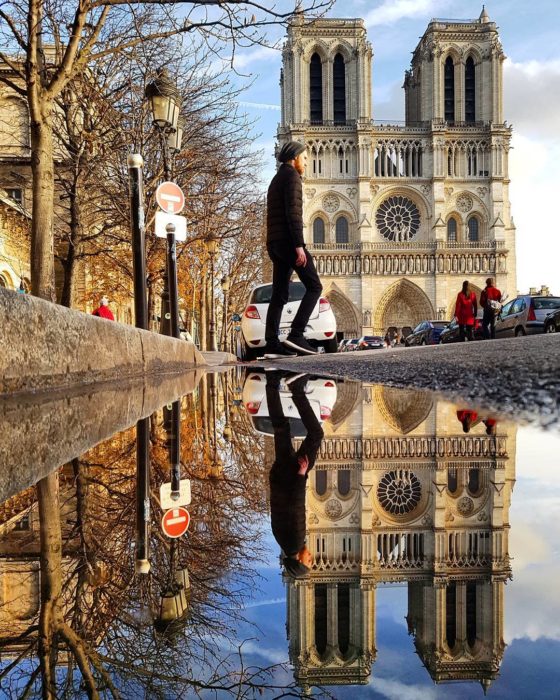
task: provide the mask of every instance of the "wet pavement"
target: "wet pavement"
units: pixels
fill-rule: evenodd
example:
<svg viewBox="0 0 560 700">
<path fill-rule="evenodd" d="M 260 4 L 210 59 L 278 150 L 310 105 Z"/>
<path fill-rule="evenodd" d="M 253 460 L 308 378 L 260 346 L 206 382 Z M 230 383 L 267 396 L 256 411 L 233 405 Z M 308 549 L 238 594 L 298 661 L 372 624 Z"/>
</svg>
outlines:
<svg viewBox="0 0 560 700">
<path fill-rule="evenodd" d="M 412 698 L 557 698 L 560 685 L 560 556 L 559 432 L 519 425 L 462 401 L 452 404 L 428 392 L 250 367 L 167 380 L 156 387 L 136 384 L 64 395 L 21 398 L 0 402 L 0 463 L 0 698 L 49 697 L 196 698 L 259 697 Z M 164 482 L 176 490 L 180 479 L 191 482 L 187 533 L 174 539 L 163 534 L 162 517 L 170 504 L 168 519 L 181 529 L 182 510 L 159 490 Z"/>
</svg>

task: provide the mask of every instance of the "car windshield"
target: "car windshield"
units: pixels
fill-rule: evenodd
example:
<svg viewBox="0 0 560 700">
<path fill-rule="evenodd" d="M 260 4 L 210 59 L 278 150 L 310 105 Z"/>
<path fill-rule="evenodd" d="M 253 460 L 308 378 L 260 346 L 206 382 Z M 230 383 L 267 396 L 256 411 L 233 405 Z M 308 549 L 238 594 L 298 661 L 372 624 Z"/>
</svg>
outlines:
<svg viewBox="0 0 560 700">
<path fill-rule="evenodd" d="M 272 292 L 272 285 L 265 285 L 254 290 L 250 302 L 254 304 L 263 304 L 270 303 Z M 300 282 L 292 282 L 289 287 L 289 302 L 301 301 L 305 293 L 305 286 Z"/>
<path fill-rule="evenodd" d="M 537 297 L 533 299 L 534 307 L 536 310 L 543 309 L 549 310 L 553 310 L 560 307 L 560 297 Z"/>
<path fill-rule="evenodd" d="M 437 329 L 442 329 L 446 327 L 449 323 L 448 321 L 432 321 L 430 322 L 433 327 Z"/>
</svg>

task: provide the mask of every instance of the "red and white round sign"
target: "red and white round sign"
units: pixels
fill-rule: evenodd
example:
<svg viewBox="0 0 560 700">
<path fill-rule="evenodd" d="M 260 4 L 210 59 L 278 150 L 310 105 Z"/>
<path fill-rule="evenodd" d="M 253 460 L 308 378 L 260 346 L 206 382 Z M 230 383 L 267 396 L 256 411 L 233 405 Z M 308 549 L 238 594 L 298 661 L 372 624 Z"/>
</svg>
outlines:
<svg viewBox="0 0 560 700">
<path fill-rule="evenodd" d="M 190 514 L 184 507 L 177 507 L 166 511 L 162 518 L 162 527 L 164 534 L 171 538 L 177 538 L 182 536 L 187 531 L 190 520 Z"/>
<path fill-rule="evenodd" d="M 183 192 L 178 185 L 169 181 L 167 181 L 160 184 L 156 191 L 156 200 L 161 209 L 167 213 L 173 214 L 177 214 L 183 209 L 185 202 L 185 197 Z"/>
</svg>

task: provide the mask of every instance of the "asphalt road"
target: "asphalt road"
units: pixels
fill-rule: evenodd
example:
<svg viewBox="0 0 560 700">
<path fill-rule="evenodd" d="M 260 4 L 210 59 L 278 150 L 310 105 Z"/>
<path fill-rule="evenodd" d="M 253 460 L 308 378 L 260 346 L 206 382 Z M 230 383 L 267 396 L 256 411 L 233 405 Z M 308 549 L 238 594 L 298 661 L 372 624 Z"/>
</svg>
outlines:
<svg viewBox="0 0 560 700">
<path fill-rule="evenodd" d="M 526 337 L 427 347 L 374 350 L 349 353 L 311 356 L 255 363 L 264 366 L 273 366 L 398 387 L 417 387 L 432 390 L 442 395 L 519 421 L 535 423 L 547 428 L 560 429 L 560 333 Z"/>
</svg>

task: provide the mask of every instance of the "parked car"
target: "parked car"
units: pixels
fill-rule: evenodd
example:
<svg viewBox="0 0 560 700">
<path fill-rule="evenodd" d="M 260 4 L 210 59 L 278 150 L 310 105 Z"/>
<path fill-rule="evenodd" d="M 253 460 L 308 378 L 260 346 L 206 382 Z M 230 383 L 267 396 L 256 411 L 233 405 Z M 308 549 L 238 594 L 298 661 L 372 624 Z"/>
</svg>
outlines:
<svg viewBox="0 0 560 700">
<path fill-rule="evenodd" d="M 343 352 L 351 352 L 356 351 L 359 340 L 358 338 L 354 338 L 349 340 L 346 344 L 343 349 Z"/>
<path fill-rule="evenodd" d="M 550 313 L 545 317 L 544 326 L 544 332 L 549 333 L 560 332 L 560 307 L 557 310 Z"/>
<path fill-rule="evenodd" d="M 250 418 L 254 430 L 259 433 L 269 435 L 274 433 L 272 423 L 269 414 L 266 395 L 266 375 L 264 371 L 249 371 L 246 376 L 242 393 L 242 402 Z M 337 383 L 332 379 L 320 377 L 310 377 L 305 386 L 305 392 L 311 406 L 317 418 L 321 423 L 330 418 L 337 398 Z M 304 438 L 307 433 L 293 400 L 289 387 L 283 379 L 280 383 L 279 391 L 283 413 L 289 420 L 292 438 Z"/>
<path fill-rule="evenodd" d="M 272 293 L 272 284 L 263 284 L 255 287 L 250 294 L 246 307 L 242 315 L 241 325 L 242 339 L 240 354 L 242 359 L 250 360 L 262 355 L 262 349 L 265 345 L 265 327 L 266 317 Z M 325 297 L 321 297 L 314 308 L 304 333 L 305 338 L 315 347 L 322 347 L 325 352 L 333 353 L 337 351 L 336 328 L 336 320 L 329 301 Z M 279 338 L 287 337 L 293 319 L 299 307 L 300 302 L 305 293 L 305 287 L 300 281 L 290 282 L 288 303 L 284 307 L 281 318 Z"/>
<path fill-rule="evenodd" d="M 460 334 L 459 325 L 454 318 L 442 331 L 440 335 L 440 343 L 443 344 L 458 342 L 460 341 Z M 483 340 L 482 315 L 481 311 L 475 321 L 473 335 L 474 340 Z"/>
<path fill-rule="evenodd" d="M 338 348 L 338 352 L 344 352 L 344 349 L 346 345 L 350 340 L 351 339 L 345 338 L 339 342 Z"/>
<path fill-rule="evenodd" d="M 434 345 L 439 343 L 440 336 L 444 328 L 449 325 L 449 321 L 429 320 L 420 322 L 409 335 L 405 338 L 405 346 L 408 347 L 414 345 Z"/>
<path fill-rule="evenodd" d="M 383 348 L 385 345 L 384 339 L 380 336 L 363 336 L 358 340 L 357 350 L 361 350 L 376 349 Z"/>
<path fill-rule="evenodd" d="M 560 307 L 560 297 L 521 295 L 505 304 L 496 319 L 495 329 L 497 338 L 509 337 L 525 335 L 539 334 L 545 332 L 545 320 L 548 315 Z"/>
</svg>

